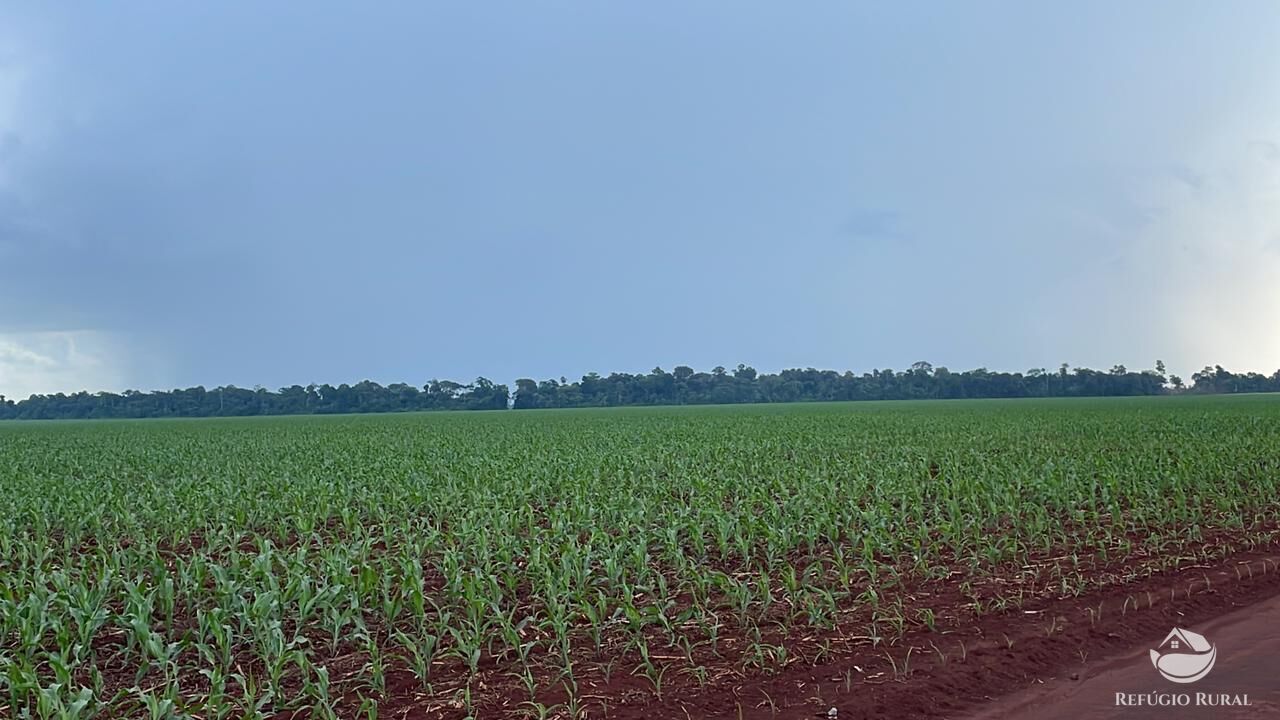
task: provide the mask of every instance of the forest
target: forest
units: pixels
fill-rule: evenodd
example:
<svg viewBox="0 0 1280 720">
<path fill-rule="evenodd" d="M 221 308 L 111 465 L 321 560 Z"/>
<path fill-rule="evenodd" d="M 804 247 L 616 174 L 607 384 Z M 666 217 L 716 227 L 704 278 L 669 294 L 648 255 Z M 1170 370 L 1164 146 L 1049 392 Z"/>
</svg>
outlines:
<svg viewBox="0 0 1280 720">
<path fill-rule="evenodd" d="M 1055 370 L 1036 368 L 1023 373 L 995 372 L 982 368 L 957 373 L 919 361 L 906 370 L 877 369 L 863 374 L 811 369 L 788 369 L 771 375 L 742 364 L 731 370 L 719 366 L 705 373 L 682 365 L 669 372 L 657 367 L 647 374 L 612 373 L 606 376 L 591 372 L 578 380 L 518 378 L 513 389 L 480 376 L 469 384 L 434 379 L 420 387 L 402 382 L 384 386 L 368 380 L 353 384 L 294 385 L 273 391 L 260 387 L 249 389 L 229 385 L 208 389 L 201 387 L 148 392 L 135 391 L 34 395 L 18 402 L 0 395 L 0 419 L 200 417 L 400 412 L 440 410 L 474 410 L 877 400 L 1047 397 L 1130 396 L 1184 393 L 1214 394 L 1280 392 L 1280 370 L 1268 377 L 1257 373 L 1236 374 L 1214 365 L 1193 374 L 1189 386 L 1177 375 L 1167 375 L 1162 361 L 1151 370 L 1133 371 L 1120 364 L 1107 371 L 1061 366 Z"/>
</svg>

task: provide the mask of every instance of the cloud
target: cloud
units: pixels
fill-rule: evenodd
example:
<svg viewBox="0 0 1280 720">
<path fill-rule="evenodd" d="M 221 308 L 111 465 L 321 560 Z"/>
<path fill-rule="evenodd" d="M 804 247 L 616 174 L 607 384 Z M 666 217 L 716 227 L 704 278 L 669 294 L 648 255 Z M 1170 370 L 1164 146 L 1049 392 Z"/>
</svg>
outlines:
<svg viewBox="0 0 1280 720">
<path fill-rule="evenodd" d="M 127 381 L 138 386 L 240 384 L 536 374 L 624 367 L 650 358 L 753 358 L 762 364 L 901 365 L 926 356 L 954 367 L 1170 362 L 1272 363 L 1264 346 L 1234 361 L 1204 338 L 1259 342 L 1220 299 L 1234 295 L 1254 317 L 1273 316 L 1266 289 L 1277 237 L 1265 221 L 1275 198 L 1249 198 L 1268 168 L 1280 168 L 1271 60 L 1276 23 L 1240 15 L 1104 7 L 1018 19 L 965 11 L 949 22 L 926 22 L 914 11 L 877 19 L 819 13 L 737 16 L 745 22 L 723 33 L 670 32 L 711 18 L 671 16 L 618 35 L 627 18 L 607 10 L 565 21 L 551 14 L 333 13 L 265 15 L 259 8 L 32 10 L 0 9 L 0 337 L 55 364 L 10 351 L 0 381 L 69 390 Z M 92 329 L 113 340 L 109 354 L 77 335 L 77 350 L 102 360 L 96 365 L 33 341 L 35 334 Z M 687 308 L 735 308 L 709 334 Z M 1207 307 L 1227 317 L 1208 330 L 1189 330 Z M 1231 163 L 1219 147 L 1199 148 L 1214 131 L 1234 143 Z M 1055 29 L 1049 33 L 989 33 L 1007 23 Z M 307 28 L 281 40 L 281 21 Z"/>
<path fill-rule="evenodd" d="M 0 334 L 0 393 L 11 399 L 22 399 L 31 395 L 65 391 L 71 388 L 84 388 L 92 391 L 124 389 L 126 376 L 117 339 L 108 334 L 91 331 L 60 331 Z"/>
<path fill-rule="evenodd" d="M 868 208 L 855 210 L 840 227 L 841 232 L 852 237 L 862 239 L 898 240 L 905 239 L 901 226 L 901 218 L 898 213 L 884 209 Z"/>
<path fill-rule="evenodd" d="M 1046 268 L 1033 274 L 1038 284 L 1028 305 L 1035 320 L 1030 332 L 1037 355 L 1063 358 L 1075 365 L 1103 366 L 1117 362 L 1144 368 L 1159 358 L 1183 378 L 1207 364 L 1220 364 L 1238 371 L 1274 372 L 1280 365 L 1280 339 L 1271 326 L 1280 305 L 1280 177 L 1280 163 L 1269 162 L 1260 143 L 1247 141 L 1261 130 L 1226 123 L 1200 143 L 1168 152 L 1168 161 L 1127 168 L 1093 194 L 1076 188 L 1063 195 L 1063 212 L 1055 234 L 1057 251 L 1036 257 Z"/>
<path fill-rule="evenodd" d="M 0 192 L 12 183 L 12 168 L 17 160 L 22 143 L 21 126 L 25 94 L 30 85 L 29 71 L 12 33 L 6 34 L 0 31 Z"/>
<path fill-rule="evenodd" d="M 1168 171 L 1171 177 L 1184 184 L 1193 191 L 1200 191 L 1204 190 L 1209 178 L 1189 167 L 1181 165 L 1176 165 Z"/>
<path fill-rule="evenodd" d="M 1159 217 L 1140 235 L 1127 265 L 1134 276 L 1133 286 L 1150 291 L 1146 301 L 1140 300 L 1171 339 L 1177 355 L 1239 368 L 1268 372 L 1280 366 L 1280 340 L 1271 324 L 1280 311 L 1280 249 L 1275 241 L 1280 234 L 1280 163 L 1259 162 L 1256 142 L 1206 162 L 1204 183 L 1178 188 L 1153 183 L 1147 199 L 1163 208 Z"/>
<path fill-rule="evenodd" d="M 1280 164 L 1280 144 L 1266 140 L 1255 140 L 1249 143 L 1249 148 L 1256 153 L 1264 160 L 1270 163 Z"/>
</svg>

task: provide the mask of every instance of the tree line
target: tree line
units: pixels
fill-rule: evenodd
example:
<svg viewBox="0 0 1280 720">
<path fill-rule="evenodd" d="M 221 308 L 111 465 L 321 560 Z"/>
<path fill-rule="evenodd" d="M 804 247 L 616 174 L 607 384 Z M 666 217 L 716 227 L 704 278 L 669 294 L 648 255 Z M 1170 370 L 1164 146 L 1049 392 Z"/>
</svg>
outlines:
<svg viewBox="0 0 1280 720">
<path fill-rule="evenodd" d="M 514 389 L 481 377 L 468 384 L 436 379 L 420 387 L 400 382 L 385 386 L 368 380 L 352 385 L 294 385 L 273 391 L 262 388 L 246 389 L 228 385 L 208 390 L 203 387 L 149 392 L 134 391 L 36 395 L 16 402 L 0 395 L 0 419 L 146 418 L 365 413 L 443 410 L 485 410 L 653 405 L 760 403 L 819 401 L 1160 395 L 1172 393 L 1280 392 L 1280 370 L 1268 377 L 1257 373 L 1236 374 L 1214 365 L 1194 374 L 1189 387 L 1177 375 L 1167 375 L 1161 361 L 1152 370 L 1132 371 L 1119 364 L 1108 372 L 1062 365 L 1055 370 L 1036 368 L 1023 373 L 994 372 L 981 368 L 960 373 L 919 361 L 903 372 L 877 369 L 863 374 L 811 369 L 791 369 L 768 375 L 740 363 L 733 371 L 720 366 L 703 373 L 682 365 L 668 372 L 659 367 L 646 374 L 612 373 L 605 377 L 593 372 L 576 381 L 518 379 Z"/>
</svg>

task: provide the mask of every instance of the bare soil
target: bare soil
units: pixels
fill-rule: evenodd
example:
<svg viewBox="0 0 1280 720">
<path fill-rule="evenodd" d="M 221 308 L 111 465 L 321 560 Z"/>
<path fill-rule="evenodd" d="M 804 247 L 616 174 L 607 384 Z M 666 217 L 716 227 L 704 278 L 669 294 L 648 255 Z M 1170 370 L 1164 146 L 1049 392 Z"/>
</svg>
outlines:
<svg viewBox="0 0 1280 720">
<path fill-rule="evenodd" d="M 705 692 L 668 696 L 661 701 L 610 707 L 609 718 L 824 718 L 833 707 L 839 718 L 1045 718 L 1048 705 L 1064 704 L 1053 718 L 1130 716 L 1127 710 L 1114 716 L 1114 693 L 1181 689 L 1157 676 L 1146 654 L 1175 625 L 1209 634 L 1226 627 L 1233 633 L 1221 638 L 1224 665 L 1195 689 L 1208 691 L 1235 679 L 1245 693 L 1252 686 L 1258 703 L 1275 702 L 1275 682 L 1266 676 L 1276 665 L 1265 658 L 1280 659 L 1275 611 L 1280 613 L 1280 552 L 1273 548 L 1238 554 L 1217 564 L 1161 573 L 1136 583 L 1077 598 L 1037 602 L 974 622 L 970 627 L 912 633 L 891 649 L 867 648 L 814 667 L 798 665 L 770 678 L 754 678 Z M 1072 694 L 1061 690 L 1091 680 L 1086 691 Z M 1231 612 L 1261 602 L 1268 603 L 1238 616 Z M 1116 678 L 1098 677 L 1121 667 L 1127 673 Z M 1211 707 L 1206 714 L 1186 717 L 1226 717 Z M 1236 647 L 1237 661 L 1230 661 L 1227 647 Z M 1021 692 L 1025 693 L 1005 701 L 1002 696 Z M 1179 717 L 1166 711 L 1160 717 Z"/>
<path fill-rule="evenodd" d="M 674 718 L 740 719 L 829 717 L 833 708 L 837 718 L 1038 718 L 1144 717 L 1114 706 L 1114 693 L 1183 690 L 1159 677 L 1145 654 L 1174 626 L 1222 636 L 1223 664 L 1196 691 L 1238 685 L 1254 699 L 1251 718 L 1275 709 L 1275 692 L 1267 689 L 1268 658 L 1280 659 L 1280 621 L 1280 542 L 1273 533 L 1249 549 L 1218 537 L 1226 549 L 1217 560 L 1186 561 L 1175 569 L 1153 572 L 1076 597 L 1059 597 L 1055 592 L 1029 592 L 1022 605 L 974 617 L 952 579 L 898 589 L 907 598 L 941 609 L 932 629 L 915 624 L 902 638 L 891 642 L 848 634 L 835 638 L 804 630 L 767 639 L 790 648 L 790 658 L 780 670 L 745 669 L 740 663 L 708 663 L 704 679 L 678 669 L 665 676 L 661 692 L 625 664 L 606 678 L 588 668 L 577 680 L 585 717 L 642 720 Z M 394 673 L 380 704 L 382 718 L 461 718 L 467 715 L 438 692 L 426 694 L 408 672 Z M 477 718 L 537 717 L 525 694 L 495 671 L 473 685 Z M 1134 577 L 1144 558 L 1130 558 L 1107 571 L 1118 577 Z M 540 692 L 538 700 L 550 706 L 566 701 L 566 693 Z M 1217 707 L 1185 717 L 1233 717 Z M 823 642 L 836 651 L 818 656 L 816 649 Z M 681 658 L 671 657 L 671 667 L 689 665 Z M 548 717 L 568 717 L 562 705 Z M 1241 616 L 1232 612 L 1264 602 Z M 1165 708 L 1161 717 L 1183 717 Z"/>
<path fill-rule="evenodd" d="M 1249 718 L 1280 717 L 1280 688 L 1275 669 L 1280 666 L 1280 595 L 1194 627 L 1217 647 L 1217 658 L 1209 675 L 1193 684 L 1175 685 L 1156 675 L 1148 651 L 1161 638 L 1157 635 L 1125 653 L 1104 661 L 1096 662 L 1063 678 L 1052 679 L 1000 700 L 971 716 L 969 720 L 995 720 L 1026 718 L 1041 720 L 1096 720 L 1104 718 Z M 1157 695 L 1184 694 L 1190 702 L 1186 706 L 1133 705 L 1137 702 L 1150 702 Z M 1232 704 L 1224 705 L 1221 698 L 1228 695 Z"/>
<path fill-rule="evenodd" d="M 1101 589 L 1073 596 L 1055 580 L 1072 561 L 1061 554 L 969 584 L 961 567 L 940 578 L 904 581 L 881 589 L 881 603 L 898 602 L 908 608 L 930 607 L 936 614 L 929 623 L 913 618 L 901 638 L 885 639 L 866 635 L 865 606 L 850 609 L 835 633 L 768 623 L 763 641 L 786 650 L 785 660 L 766 667 L 741 662 L 747 639 L 728 628 L 721 642 L 722 655 L 696 649 L 692 661 L 655 640 L 652 660 L 664 670 L 660 687 L 638 670 L 634 650 L 574 646 L 581 717 L 623 720 L 813 718 L 864 718 L 1085 720 L 1106 717 L 1280 717 L 1280 684 L 1271 679 L 1280 657 L 1280 529 L 1269 527 L 1238 534 L 1222 530 L 1206 536 L 1199 559 L 1187 557 L 1173 567 L 1152 554 L 1139 553 L 1087 568 Z M 389 654 L 385 690 L 375 696 L 381 719 L 460 720 L 468 715 L 461 699 L 469 689 L 473 718 L 538 718 L 538 710 L 508 660 L 486 656 L 473 679 L 456 659 L 435 662 L 429 688 L 413 675 L 406 662 Z M 1218 644 L 1222 656 L 1210 676 L 1190 689 L 1167 682 L 1154 671 L 1147 654 L 1174 626 L 1198 631 Z M 1183 691 L 1248 694 L 1251 704 L 1245 708 L 1116 708 L 1115 694 Z M 368 657 L 357 645 L 346 645 L 324 660 L 336 689 L 352 688 L 337 708 L 339 717 L 360 717 L 361 695 L 367 693 Z M 537 700 L 554 718 L 569 718 L 568 694 L 560 685 L 554 657 L 535 661 Z M 128 687 L 134 680 L 132 667 L 104 667 L 109 686 Z M 973 597 L 1018 597 L 1017 603 L 974 613 Z M 311 717 L 310 707 L 277 714 L 278 719 Z M 183 690 L 200 693 L 207 683 L 194 676 Z"/>
</svg>

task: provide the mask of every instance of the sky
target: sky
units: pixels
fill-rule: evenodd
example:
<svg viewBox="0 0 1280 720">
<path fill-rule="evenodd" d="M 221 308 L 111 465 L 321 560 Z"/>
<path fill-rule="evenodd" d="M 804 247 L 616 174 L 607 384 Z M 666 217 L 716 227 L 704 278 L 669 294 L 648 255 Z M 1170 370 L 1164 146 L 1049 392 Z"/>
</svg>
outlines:
<svg viewBox="0 0 1280 720">
<path fill-rule="evenodd" d="M 1150 368 L 1158 358 L 1186 378 L 1208 363 L 1271 374 L 1280 364 L 1280 5 L 1274 2 L 876 3 L 651 2 L 639 3 L 0 3 L 0 394 L 288 384 L 537 378 L 747 363 L 765 371 L 808 366 L 862 372 L 924 360 L 955 370 L 1072 366 Z"/>
</svg>

